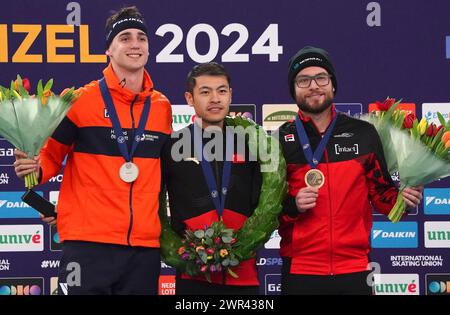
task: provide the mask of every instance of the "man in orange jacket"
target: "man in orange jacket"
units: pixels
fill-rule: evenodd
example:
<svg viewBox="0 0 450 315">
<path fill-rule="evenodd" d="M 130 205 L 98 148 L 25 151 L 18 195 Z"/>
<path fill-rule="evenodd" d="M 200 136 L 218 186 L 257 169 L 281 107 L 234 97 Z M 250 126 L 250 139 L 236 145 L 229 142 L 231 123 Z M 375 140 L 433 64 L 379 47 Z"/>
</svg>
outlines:
<svg viewBox="0 0 450 315">
<path fill-rule="evenodd" d="M 147 62 L 149 53 L 147 30 L 142 16 L 136 7 L 126 7 L 109 17 L 106 24 L 106 52 L 111 62 L 104 71 L 102 80 L 92 82 L 80 89 L 81 95 L 42 150 L 39 158 L 27 159 L 24 153 L 16 150 L 15 172 L 21 178 L 34 171 L 39 175 L 40 183 L 44 183 L 59 173 L 64 157 L 68 156 L 58 202 L 58 230 L 63 246 L 59 275 L 59 294 L 157 294 L 160 265 L 159 245 L 160 225 L 158 214 L 158 198 L 160 190 L 160 158 L 161 148 L 171 132 L 171 108 L 168 99 L 161 93 L 154 90 L 152 80 L 144 67 Z M 72 274 L 75 269 L 80 274 Z"/>
</svg>

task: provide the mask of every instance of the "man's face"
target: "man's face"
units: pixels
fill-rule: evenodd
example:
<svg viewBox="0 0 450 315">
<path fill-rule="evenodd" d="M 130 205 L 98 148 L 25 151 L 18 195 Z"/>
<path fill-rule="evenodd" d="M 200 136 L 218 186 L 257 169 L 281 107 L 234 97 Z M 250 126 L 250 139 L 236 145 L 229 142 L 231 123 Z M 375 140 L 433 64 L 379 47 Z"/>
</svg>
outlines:
<svg viewBox="0 0 450 315">
<path fill-rule="evenodd" d="M 143 69 L 147 62 L 149 54 L 148 39 L 146 34 L 142 31 L 138 29 L 126 29 L 115 36 L 110 46 L 105 53 L 110 57 L 111 61 L 115 67 L 119 67 L 126 71 L 134 71 Z"/>
<path fill-rule="evenodd" d="M 324 86 L 319 86 L 315 80 L 311 80 L 311 84 L 307 87 L 299 87 L 297 83 L 298 81 L 308 77 L 311 77 L 319 75 L 328 75 L 328 72 L 324 68 L 313 66 L 302 69 L 298 74 L 295 79 L 295 86 L 296 100 L 297 104 L 302 111 L 309 113 L 320 113 L 324 111 L 330 107 L 333 101 L 333 89 L 331 79 L 330 79 L 328 84 Z"/>
<path fill-rule="evenodd" d="M 197 117 L 201 118 L 205 127 L 209 125 L 216 125 L 221 124 L 225 117 L 228 113 L 231 100 L 232 91 L 225 76 L 217 76 L 203 75 L 196 77 L 196 85 L 194 86 L 192 94 L 189 92 L 185 92 L 185 97 L 188 104 L 194 107 Z"/>
</svg>

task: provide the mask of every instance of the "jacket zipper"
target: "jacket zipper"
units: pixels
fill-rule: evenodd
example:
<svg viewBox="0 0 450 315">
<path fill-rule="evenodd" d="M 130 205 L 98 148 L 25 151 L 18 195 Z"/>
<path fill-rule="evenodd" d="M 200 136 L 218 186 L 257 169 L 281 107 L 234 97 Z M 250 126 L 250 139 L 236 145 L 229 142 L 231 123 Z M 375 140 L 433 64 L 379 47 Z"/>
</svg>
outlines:
<svg viewBox="0 0 450 315">
<path fill-rule="evenodd" d="M 333 233 L 332 228 L 333 230 L 332 207 L 331 188 L 329 180 L 330 176 L 328 156 L 327 150 L 325 150 L 325 156 L 326 162 L 327 174 L 328 180 L 327 180 L 329 203 L 329 221 L 330 241 L 330 275 L 334 275 L 334 269 L 332 255 L 333 257 Z"/>
<path fill-rule="evenodd" d="M 132 198 L 134 182 L 132 182 L 130 186 L 129 200 L 130 214 L 130 222 L 127 235 L 127 242 L 129 246 L 132 246 L 130 240 L 131 233 L 133 225 L 133 209 Z M 138 99 L 138 95 L 136 95 L 130 106 L 130 112 L 132 121 L 131 140 L 134 141 L 135 123 L 133 111 L 133 108 L 136 101 Z M 133 157 L 131 157 L 131 162 L 133 159 Z"/>
<path fill-rule="evenodd" d="M 219 166 L 217 160 L 214 160 L 214 167 L 215 171 L 216 185 L 217 185 L 219 194 L 221 194 L 221 189 L 222 187 L 220 185 L 221 180 L 219 177 Z M 225 285 L 226 283 L 226 273 L 224 269 L 222 269 L 222 285 Z M 219 215 L 218 217 L 219 221 L 221 219 Z"/>
<path fill-rule="evenodd" d="M 334 271 L 333 273 L 334 268 L 332 259 L 333 251 L 333 235 L 332 228 L 333 228 L 332 221 L 332 212 L 331 197 L 331 193 L 329 180 L 327 180 L 327 184 L 329 193 L 328 195 L 329 203 L 329 224 L 330 248 L 329 253 L 330 251 L 330 257 L 329 255 L 330 261 L 330 269 L 329 271 L 330 275 L 334 275 Z M 327 150 L 326 148 L 324 152 L 325 156 L 325 162 L 327 170 L 327 177 L 330 178 L 329 174 L 328 159 L 328 155 Z M 313 120 L 311 120 L 312 123 L 318 133 L 321 137 L 323 137 L 323 133 L 322 135 Z M 328 129 L 329 125 L 327 128 Z"/>
</svg>

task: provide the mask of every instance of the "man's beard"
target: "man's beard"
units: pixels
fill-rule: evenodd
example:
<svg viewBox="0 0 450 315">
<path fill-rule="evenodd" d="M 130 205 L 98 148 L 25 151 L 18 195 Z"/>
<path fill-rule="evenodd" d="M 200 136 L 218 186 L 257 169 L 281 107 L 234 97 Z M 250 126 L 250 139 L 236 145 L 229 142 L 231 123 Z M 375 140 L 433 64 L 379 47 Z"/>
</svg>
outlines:
<svg viewBox="0 0 450 315">
<path fill-rule="evenodd" d="M 297 101 L 298 106 L 301 111 L 313 114 L 319 114 L 323 112 L 331 106 L 334 100 L 330 97 L 326 97 L 324 101 L 317 107 L 311 107 L 304 99 L 301 101 Z"/>
</svg>

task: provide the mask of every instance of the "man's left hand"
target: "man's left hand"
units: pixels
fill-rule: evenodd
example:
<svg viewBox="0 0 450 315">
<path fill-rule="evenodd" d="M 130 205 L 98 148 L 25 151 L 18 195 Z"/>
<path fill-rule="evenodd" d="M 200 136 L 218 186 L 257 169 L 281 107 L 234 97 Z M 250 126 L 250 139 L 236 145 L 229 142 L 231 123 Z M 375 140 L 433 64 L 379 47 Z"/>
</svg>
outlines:
<svg viewBox="0 0 450 315">
<path fill-rule="evenodd" d="M 416 187 L 407 187 L 403 190 L 402 195 L 405 202 L 407 206 L 407 208 L 414 208 L 418 206 L 423 197 L 423 191 L 424 187 L 422 186 L 418 186 Z"/>
</svg>

